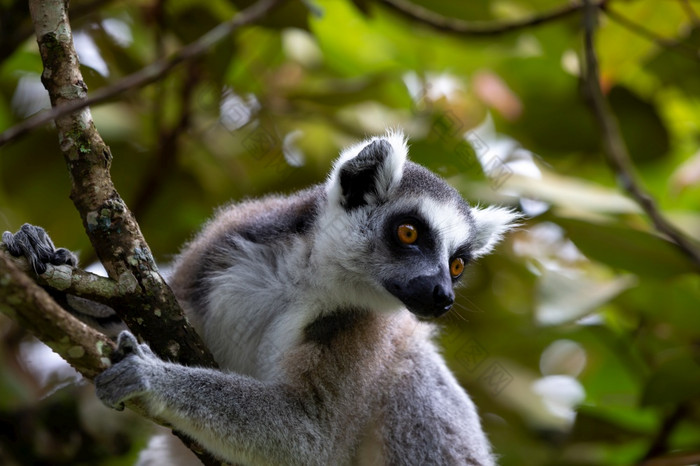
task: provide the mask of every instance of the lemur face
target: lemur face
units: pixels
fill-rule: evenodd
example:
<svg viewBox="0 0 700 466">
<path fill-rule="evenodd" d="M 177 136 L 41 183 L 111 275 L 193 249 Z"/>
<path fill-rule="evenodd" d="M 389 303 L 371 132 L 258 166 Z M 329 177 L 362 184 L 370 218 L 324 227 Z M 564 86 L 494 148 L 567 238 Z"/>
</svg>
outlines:
<svg viewBox="0 0 700 466">
<path fill-rule="evenodd" d="M 342 260 L 349 272 L 370 278 L 375 286 L 403 304 L 409 310 L 420 317 L 437 317 L 448 311 L 454 303 L 454 288 L 470 261 L 490 251 L 517 216 L 509 210 L 496 208 L 482 210 L 470 207 L 455 190 L 440 178 L 421 166 L 406 161 L 407 149 L 402 135 L 391 133 L 384 137 L 373 139 L 344 151 L 337 162 L 327 184 L 328 212 L 347 234 L 342 245 L 334 245 L 338 249 L 343 248 Z"/>
<path fill-rule="evenodd" d="M 385 220 L 382 235 L 383 250 L 381 255 L 385 258 L 385 266 L 374 272 L 387 291 L 400 300 L 412 312 L 423 317 L 437 317 L 448 311 L 454 302 L 454 286 L 461 277 L 470 258 L 470 252 L 468 243 L 459 244 L 455 249 L 453 242 L 448 239 L 450 235 L 450 226 L 435 223 L 426 212 L 421 202 L 417 202 L 415 207 L 393 211 Z M 460 218 L 457 223 L 457 230 L 468 230 L 467 218 Z"/>
</svg>

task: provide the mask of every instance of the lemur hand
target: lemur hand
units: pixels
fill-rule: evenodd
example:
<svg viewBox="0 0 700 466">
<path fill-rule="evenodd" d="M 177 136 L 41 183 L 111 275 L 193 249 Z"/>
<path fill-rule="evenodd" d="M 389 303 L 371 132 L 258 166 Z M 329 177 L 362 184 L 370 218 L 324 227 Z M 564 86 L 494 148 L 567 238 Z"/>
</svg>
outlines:
<svg viewBox="0 0 700 466">
<path fill-rule="evenodd" d="M 44 229 L 40 227 L 28 224 L 24 224 L 18 232 L 14 234 L 8 231 L 2 233 L 2 241 L 6 246 L 11 255 L 16 257 L 25 256 L 38 276 L 46 271 L 46 264 L 76 266 L 78 262 L 77 257 L 70 251 L 64 248 L 55 248 L 54 244 Z"/>
<path fill-rule="evenodd" d="M 113 365 L 96 377 L 95 382 L 98 397 L 108 406 L 118 410 L 124 410 L 124 402 L 135 397 L 146 394 L 150 390 L 152 377 L 157 377 L 164 371 L 164 362 L 156 356 L 146 344 L 139 344 L 135 336 L 128 331 L 124 331 L 119 334 L 117 343 L 118 347 L 113 356 Z"/>
</svg>

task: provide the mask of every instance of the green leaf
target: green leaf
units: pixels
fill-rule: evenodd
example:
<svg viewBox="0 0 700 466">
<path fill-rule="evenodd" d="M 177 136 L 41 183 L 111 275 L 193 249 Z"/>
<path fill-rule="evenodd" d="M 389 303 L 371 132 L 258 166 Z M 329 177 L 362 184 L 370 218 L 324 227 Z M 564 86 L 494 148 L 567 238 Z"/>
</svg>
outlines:
<svg viewBox="0 0 700 466">
<path fill-rule="evenodd" d="M 602 409 L 590 406 L 581 406 L 577 416 L 577 421 L 570 438 L 577 442 L 589 442 L 604 439 L 608 441 L 617 443 L 628 442 L 638 438 L 643 438 L 653 433 L 653 429 L 658 421 L 651 413 L 637 413 L 629 409 Z"/>
<path fill-rule="evenodd" d="M 595 310 L 614 298 L 622 292 L 636 284 L 636 278 L 630 275 L 607 279 L 587 276 L 583 274 L 574 275 L 543 269 L 537 289 L 536 317 L 538 322 L 544 325 L 558 325 L 576 320 Z"/>
<path fill-rule="evenodd" d="M 652 373 L 647 382 L 642 398 L 642 405 L 652 405 L 675 404 L 700 397 L 700 364 L 689 354 L 685 352 L 661 364 L 656 371 Z"/>
<path fill-rule="evenodd" d="M 666 278 L 685 273 L 697 272 L 696 266 L 673 244 L 653 234 L 641 231 L 619 224 L 610 224 L 594 223 L 571 219 L 560 219 L 556 222 L 565 229 L 569 237 L 584 254 L 591 259 L 604 263 L 614 268 L 626 270 L 642 276 L 657 278 Z"/>
<path fill-rule="evenodd" d="M 669 134 L 655 106 L 623 86 L 615 86 L 609 94 L 609 100 L 618 120 L 630 154 L 634 161 L 641 162 L 646 162 L 660 158 L 667 154 L 670 145 Z"/>
<path fill-rule="evenodd" d="M 697 97 L 700 93 L 700 80 L 696 79 L 700 71 L 700 61 L 697 60 L 697 51 L 700 46 L 700 27 L 695 27 L 684 39 L 680 41 L 673 47 L 668 47 L 661 49 L 659 53 L 647 62 L 646 69 L 656 75 L 665 85 L 678 86 L 689 95 Z"/>
</svg>

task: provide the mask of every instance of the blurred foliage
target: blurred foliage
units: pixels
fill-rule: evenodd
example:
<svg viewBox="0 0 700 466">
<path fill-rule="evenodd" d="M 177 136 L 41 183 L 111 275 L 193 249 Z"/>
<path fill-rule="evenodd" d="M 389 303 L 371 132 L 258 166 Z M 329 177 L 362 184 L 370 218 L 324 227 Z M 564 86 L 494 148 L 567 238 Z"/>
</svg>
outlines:
<svg viewBox="0 0 700 466">
<path fill-rule="evenodd" d="M 624 465 L 672 453 L 700 452 L 700 277 L 687 257 L 655 232 L 640 208 L 621 191 L 603 158 L 599 134 L 581 93 L 581 20 L 578 14 L 498 36 L 480 37 L 443 33 L 409 20 L 374 0 L 295 2 L 217 45 L 203 59 L 181 66 L 163 80 L 92 109 L 96 124 L 114 154 L 113 180 L 135 213 L 157 259 L 166 264 L 220 203 L 273 192 L 289 192 L 322 180 L 341 147 L 389 127 L 402 127 L 410 137 L 412 158 L 445 176 L 473 202 L 506 204 L 521 209 L 530 219 L 492 255 L 470 268 L 457 308 L 443 320 L 445 356 L 476 401 L 502 464 Z M 639 176 L 669 219 L 696 241 L 700 239 L 700 113 L 699 4 L 682 0 L 612 1 L 608 4 L 614 15 L 603 15 L 597 40 L 603 87 L 620 122 Z M 109 421 L 111 415 L 77 416 L 92 397 L 66 396 L 66 387 L 44 399 L 57 379 L 40 382 L 20 351 L 28 342 L 3 319 L 4 344 L 0 350 L 0 461 L 4 464 L 130 464 L 143 440 L 142 430 Z M 92 90 L 108 85 L 188 43 L 235 13 L 245 2 L 183 0 L 126 2 L 71 0 L 72 21 L 85 79 Z M 0 149 L 0 230 L 15 230 L 25 221 L 46 226 L 57 244 L 80 251 L 87 262 L 95 259 L 68 196 L 70 185 L 53 128 L 44 126 Z M 6 129 L 49 104 L 40 82 L 41 64 L 23 0 L 0 1 L 0 128 Z M 413 0 L 431 11 L 461 20 L 505 22 L 544 12 L 566 3 L 559 0 Z M 45 452 L 34 449 L 39 439 L 51 439 Z M 53 428 L 58 415 L 66 430 Z"/>
</svg>

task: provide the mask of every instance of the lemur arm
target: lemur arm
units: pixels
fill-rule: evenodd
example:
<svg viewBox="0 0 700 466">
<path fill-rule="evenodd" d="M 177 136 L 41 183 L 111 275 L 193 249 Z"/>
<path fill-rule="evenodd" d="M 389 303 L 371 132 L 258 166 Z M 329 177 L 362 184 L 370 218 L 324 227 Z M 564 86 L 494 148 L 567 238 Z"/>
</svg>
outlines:
<svg viewBox="0 0 700 466">
<path fill-rule="evenodd" d="M 329 409 L 319 398 L 325 398 L 329 405 L 338 400 L 319 395 L 326 390 L 317 386 L 314 394 L 309 394 L 309 386 L 266 383 L 242 375 L 201 368 L 193 368 L 162 361 L 145 345 L 140 345 L 130 332 L 121 332 L 118 342 L 118 353 L 122 359 L 96 378 L 97 394 L 107 404 L 113 407 L 123 407 L 124 402 L 137 397 L 152 416 L 162 419 L 178 430 L 194 438 L 210 451 L 229 461 L 240 459 L 244 463 L 265 464 L 272 460 L 278 464 L 327 464 L 331 449 L 342 449 L 335 437 L 339 429 L 348 430 L 348 422 L 337 418 L 338 411 Z M 26 224 L 16 233 L 6 232 L 1 236 L 12 256 L 25 256 L 38 276 L 47 271 L 47 264 L 77 266 L 77 257 L 67 249 L 57 249 L 48 235 L 41 227 Z M 57 297 L 68 310 L 84 318 L 85 310 L 100 304 L 74 297 L 63 295 Z M 351 383 L 344 395 L 352 397 L 353 387 Z M 83 312 L 76 312 L 75 299 Z"/>
<path fill-rule="evenodd" d="M 107 405 L 120 409 L 125 401 L 138 397 L 139 401 L 154 417 L 162 419 L 178 430 L 193 438 L 214 454 L 226 460 L 257 464 L 324 465 L 334 445 L 333 432 L 340 425 L 330 412 L 324 412 L 318 401 L 301 390 L 284 384 L 266 383 L 246 376 L 209 369 L 188 367 L 162 361 L 145 344 L 139 344 L 130 332 L 120 333 L 117 352 L 125 357 L 95 379 L 98 397 Z"/>
</svg>

